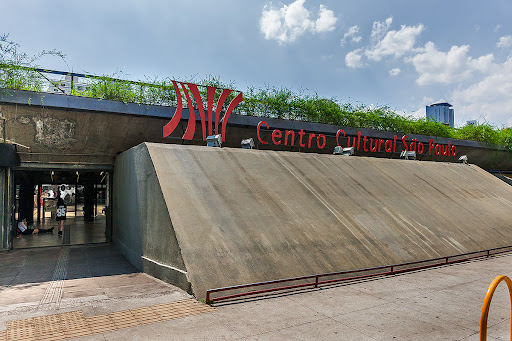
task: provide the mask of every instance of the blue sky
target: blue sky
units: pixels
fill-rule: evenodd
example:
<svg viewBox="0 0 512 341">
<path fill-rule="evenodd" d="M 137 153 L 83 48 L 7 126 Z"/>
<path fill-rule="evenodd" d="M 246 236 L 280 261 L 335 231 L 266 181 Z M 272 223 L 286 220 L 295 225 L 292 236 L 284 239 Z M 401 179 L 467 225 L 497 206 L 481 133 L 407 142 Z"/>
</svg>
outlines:
<svg viewBox="0 0 512 341">
<path fill-rule="evenodd" d="M 44 58 L 38 62 L 43 67 L 97 74 L 112 74 L 120 69 L 129 79 L 160 78 L 203 78 L 208 75 L 220 76 L 223 82 L 234 81 L 237 89 L 244 91 L 249 86 L 261 87 L 267 85 L 316 92 L 321 96 L 373 105 L 387 105 L 402 114 L 424 116 L 425 105 L 442 100 L 454 104 L 456 126 L 472 119 L 497 125 L 512 126 L 512 6 L 511 0 L 475 1 L 423 1 L 381 0 L 335 1 L 331 0 L 263 1 L 120 0 L 98 1 L 7 1 L 0 2 L 0 33 L 8 33 L 27 53 L 34 54 L 43 49 L 58 49 L 66 54 L 67 65 L 55 58 Z"/>
</svg>

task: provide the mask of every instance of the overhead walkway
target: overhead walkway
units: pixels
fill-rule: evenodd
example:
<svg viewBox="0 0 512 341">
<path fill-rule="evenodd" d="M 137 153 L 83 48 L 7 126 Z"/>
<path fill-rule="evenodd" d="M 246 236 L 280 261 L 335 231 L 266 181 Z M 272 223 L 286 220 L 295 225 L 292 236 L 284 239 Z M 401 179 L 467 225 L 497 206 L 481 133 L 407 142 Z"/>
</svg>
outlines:
<svg viewBox="0 0 512 341">
<path fill-rule="evenodd" d="M 115 165 L 114 194 L 117 199 L 113 208 L 114 242 L 134 265 L 148 273 L 193 292 L 199 298 L 205 298 L 206 290 L 219 287 L 330 272 L 365 268 L 430 259 L 509 245 L 512 238 L 512 188 L 497 178 L 476 166 L 449 163 L 250 150 L 144 143 L 117 156 Z"/>
</svg>

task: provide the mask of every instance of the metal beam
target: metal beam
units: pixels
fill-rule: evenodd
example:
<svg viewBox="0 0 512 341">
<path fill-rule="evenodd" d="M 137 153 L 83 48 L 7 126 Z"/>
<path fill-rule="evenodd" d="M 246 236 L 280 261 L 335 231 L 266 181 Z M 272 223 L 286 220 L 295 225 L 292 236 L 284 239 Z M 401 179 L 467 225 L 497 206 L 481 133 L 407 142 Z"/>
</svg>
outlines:
<svg viewBox="0 0 512 341">
<path fill-rule="evenodd" d="M 88 164 L 66 163 L 49 163 L 27 162 L 22 162 L 20 166 L 12 168 L 14 170 L 70 170 L 77 171 L 75 170 L 86 171 L 113 171 L 113 165 L 109 164 Z"/>
</svg>

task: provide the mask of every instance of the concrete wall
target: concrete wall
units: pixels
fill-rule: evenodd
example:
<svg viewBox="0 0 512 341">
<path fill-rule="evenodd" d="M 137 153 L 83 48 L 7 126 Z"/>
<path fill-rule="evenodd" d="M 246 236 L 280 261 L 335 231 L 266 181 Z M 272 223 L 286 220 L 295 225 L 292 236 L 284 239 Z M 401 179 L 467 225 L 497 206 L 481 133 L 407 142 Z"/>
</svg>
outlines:
<svg viewBox="0 0 512 341">
<path fill-rule="evenodd" d="M 7 139 L 31 148 L 18 147 L 18 152 L 22 162 L 38 163 L 93 164 L 103 164 L 112 165 L 116 155 L 145 141 L 163 142 L 165 140 L 161 137 L 162 126 L 167 123 L 168 119 L 117 114 L 70 110 L 59 108 L 47 108 L 24 105 L 1 105 L 2 112 L 7 119 L 6 130 Z"/>
<path fill-rule="evenodd" d="M 196 296 L 203 299 L 206 289 L 238 284 L 335 271 L 355 269 L 440 257 L 512 244 L 512 187 L 476 166 L 459 164 L 282 152 L 153 144 L 147 146 L 168 209 L 181 254 Z M 131 206 L 126 212 L 134 211 L 137 206 Z"/>
<path fill-rule="evenodd" d="M 18 90 L 0 89 L 0 111 L 6 118 L 6 127 L 5 131 L 7 139 L 26 146 L 31 149 L 19 148 L 21 159 L 24 163 L 39 164 L 73 164 L 80 165 L 103 164 L 112 165 L 116 155 L 143 142 L 170 143 L 204 145 L 199 114 L 196 110 L 196 128 L 193 142 L 180 140 L 188 124 L 189 111 L 184 109 L 181 123 L 169 138 L 162 138 L 162 128 L 174 114 L 175 108 L 107 100 Z M 253 138 L 259 149 L 266 149 L 331 154 L 336 144 L 336 132 L 342 127 L 348 136 L 357 136 L 358 132 L 373 139 L 392 139 L 398 134 L 398 146 L 394 153 L 374 153 L 364 152 L 363 144 L 356 154 L 362 156 L 373 156 L 387 158 L 399 158 L 401 147 L 400 142 L 401 133 L 363 129 L 316 123 L 240 115 L 230 115 L 224 146 L 240 148 L 241 139 Z M 457 157 L 429 155 L 426 151 L 419 158 L 437 161 L 456 161 L 460 155 L 466 154 L 470 162 L 488 170 L 512 171 L 512 154 L 502 147 L 489 145 L 479 142 L 411 134 L 408 141 L 414 138 L 428 146 L 429 139 L 433 139 L 436 143 L 457 145 Z M 299 148 L 299 142 L 295 141 L 294 146 L 275 145 L 270 141 L 273 129 L 303 131 L 325 135 L 327 140 L 324 149 L 319 149 L 313 140 L 311 148 Z M 268 144 L 259 143 L 256 134 L 258 122 L 265 120 L 271 129 L 262 128 L 261 136 Z M 347 143 L 347 138 L 340 138 L 338 142 L 344 147 Z"/>
<path fill-rule="evenodd" d="M 7 172 L 7 168 L 0 167 L 0 249 L 7 249 L 8 245 L 7 241 L 9 228 L 6 224 L 7 222 L 5 218 L 5 213 L 7 208 L 6 205 L 7 194 L 6 191 Z"/>
<path fill-rule="evenodd" d="M 14 187 L 12 181 L 12 171 L 10 168 L 6 168 L 0 167 L 0 250 L 5 250 L 9 249 L 9 243 L 13 225 L 11 219 L 10 207 L 12 206 L 13 202 L 13 192 Z"/>
<path fill-rule="evenodd" d="M 147 151 L 146 145 L 142 144 L 120 155 L 116 158 L 114 170 L 113 193 L 114 198 L 112 210 L 113 228 L 113 241 L 132 264 L 141 270 L 163 280 L 173 283 L 190 292 L 190 285 L 170 218 L 157 177 Z"/>
</svg>

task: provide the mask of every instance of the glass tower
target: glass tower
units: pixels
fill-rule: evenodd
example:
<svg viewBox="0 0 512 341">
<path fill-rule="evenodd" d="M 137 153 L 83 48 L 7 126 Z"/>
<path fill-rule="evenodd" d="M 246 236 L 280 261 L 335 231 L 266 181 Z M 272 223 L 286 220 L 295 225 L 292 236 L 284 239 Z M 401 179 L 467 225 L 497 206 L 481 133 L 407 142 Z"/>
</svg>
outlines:
<svg viewBox="0 0 512 341">
<path fill-rule="evenodd" d="M 427 119 L 430 118 L 443 123 L 452 127 L 454 127 L 454 109 L 451 109 L 452 105 L 448 103 L 437 103 L 426 106 L 426 115 Z"/>
</svg>

